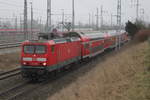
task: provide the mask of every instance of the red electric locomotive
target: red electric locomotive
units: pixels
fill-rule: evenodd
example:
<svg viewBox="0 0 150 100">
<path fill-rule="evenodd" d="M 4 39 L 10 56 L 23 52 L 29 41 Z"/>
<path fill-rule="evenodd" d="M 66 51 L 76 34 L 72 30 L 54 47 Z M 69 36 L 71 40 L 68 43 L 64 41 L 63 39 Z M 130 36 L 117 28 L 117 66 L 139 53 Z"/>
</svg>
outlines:
<svg viewBox="0 0 150 100">
<path fill-rule="evenodd" d="M 27 41 L 22 44 L 22 58 L 21 56 L 22 72 L 23 76 L 28 77 L 34 77 L 39 75 L 43 75 L 47 73 L 48 72 L 50 72 L 60 68 L 73 62 L 77 61 L 81 59 L 81 42 L 80 38 L 76 37 L 71 37 L 73 38 L 67 38 L 55 39 L 43 41 L 44 40 L 31 41 Z"/>
</svg>

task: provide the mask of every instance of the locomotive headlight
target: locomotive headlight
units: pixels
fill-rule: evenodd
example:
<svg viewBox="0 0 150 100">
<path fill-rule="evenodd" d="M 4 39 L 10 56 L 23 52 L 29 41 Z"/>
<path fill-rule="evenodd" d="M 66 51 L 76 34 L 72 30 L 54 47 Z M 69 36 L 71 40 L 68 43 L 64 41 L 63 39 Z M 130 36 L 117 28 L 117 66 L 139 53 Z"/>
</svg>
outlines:
<svg viewBox="0 0 150 100">
<path fill-rule="evenodd" d="M 46 66 L 47 64 L 48 63 L 43 63 L 43 66 Z"/>
<path fill-rule="evenodd" d="M 37 58 L 37 61 L 41 61 L 44 62 L 48 60 L 45 58 Z"/>
<path fill-rule="evenodd" d="M 24 62 L 23 61 L 23 65 L 26 65 L 28 63 Z"/>
</svg>

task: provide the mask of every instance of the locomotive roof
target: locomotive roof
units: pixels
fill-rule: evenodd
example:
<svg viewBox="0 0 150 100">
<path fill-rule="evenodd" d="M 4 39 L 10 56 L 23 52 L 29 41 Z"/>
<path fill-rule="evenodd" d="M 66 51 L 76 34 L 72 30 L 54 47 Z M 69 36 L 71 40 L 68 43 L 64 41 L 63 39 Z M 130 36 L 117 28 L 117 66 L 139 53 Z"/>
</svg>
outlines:
<svg viewBox="0 0 150 100">
<path fill-rule="evenodd" d="M 81 39 L 76 37 L 72 37 L 70 38 L 66 38 L 54 39 L 52 40 L 56 43 L 63 43 L 70 42 L 79 41 Z"/>
</svg>

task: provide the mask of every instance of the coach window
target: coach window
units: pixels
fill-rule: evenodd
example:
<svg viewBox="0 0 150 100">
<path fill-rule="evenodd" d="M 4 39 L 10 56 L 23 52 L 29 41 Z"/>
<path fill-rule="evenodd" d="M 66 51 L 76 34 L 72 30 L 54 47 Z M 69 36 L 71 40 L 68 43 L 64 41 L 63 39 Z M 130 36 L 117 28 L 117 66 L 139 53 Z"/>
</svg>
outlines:
<svg viewBox="0 0 150 100">
<path fill-rule="evenodd" d="M 51 51 L 53 54 L 55 50 L 55 46 L 53 44 L 51 47 Z"/>
</svg>

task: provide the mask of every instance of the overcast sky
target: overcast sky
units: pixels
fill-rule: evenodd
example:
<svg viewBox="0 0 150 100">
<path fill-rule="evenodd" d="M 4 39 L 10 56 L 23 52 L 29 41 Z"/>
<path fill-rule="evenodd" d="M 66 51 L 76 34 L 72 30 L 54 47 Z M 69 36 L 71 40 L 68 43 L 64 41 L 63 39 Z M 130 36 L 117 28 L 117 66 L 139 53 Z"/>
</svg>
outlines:
<svg viewBox="0 0 150 100">
<path fill-rule="evenodd" d="M 75 9 L 76 25 L 79 21 L 83 23 L 88 23 L 88 18 L 89 12 L 92 16 L 92 12 L 95 17 L 97 6 L 100 10 L 102 4 L 105 12 L 104 15 L 104 23 L 106 24 L 110 24 L 111 16 L 111 14 L 116 15 L 117 5 L 117 0 L 75 0 Z M 23 15 L 23 4 L 24 0 L 0 0 L 0 17 L 3 18 L 12 18 L 17 15 L 18 19 L 20 15 Z M 124 23 L 128 20 L 130 20 L 134 21 L 136 17 L 136 10 L 135 8 L 136 0 L 122 0 L 122 23 Z M 32 1 L 33 2 L 34 14 L 34 19 L 40 19 L 40 16 L 44 23 L 45 19 L 46 21 L 46 16 L 47 0 L 26 0 L 28 1 L 28 7 L 30 6 L 30 2 Z M 52 0 L 52 14 L 60 14 L 62 13 L 62 9 L 64 9 L 65 13 L 65 14 L 71 14 L 71 8 L 72 10 L 71 3 L 72 5 L 72 0 Z M 144 8 L 145 9 L 145 13 L 144 17 L 145 21 L 150 22 L 149 13 L 150 13 L 150 9 L 149 4 L 150 4 L 150 0 L 139 0 L 140 2 L 140 8 Z M 59 15 L 53 15 L 52 19 L 54 20 L 53 23 L 55 23 L 61 21 L 61 16 Z M 66 17 L 65 19 L 69 21 L 70 19 L 71 21 L 71 17 L 70 15 L 66 15 Z M 116 19 L 114 16 L 113 18 L 113 22 L 115 25 L 116 21 Z M 30 8 L 28 8 L 28 14 L 29 13 L 28 17 L 30 18 Z M 140 10 L 139 13 L 141 12 Z M 140 13 L 139 15 L 141 15 Z"/>
</svg>

